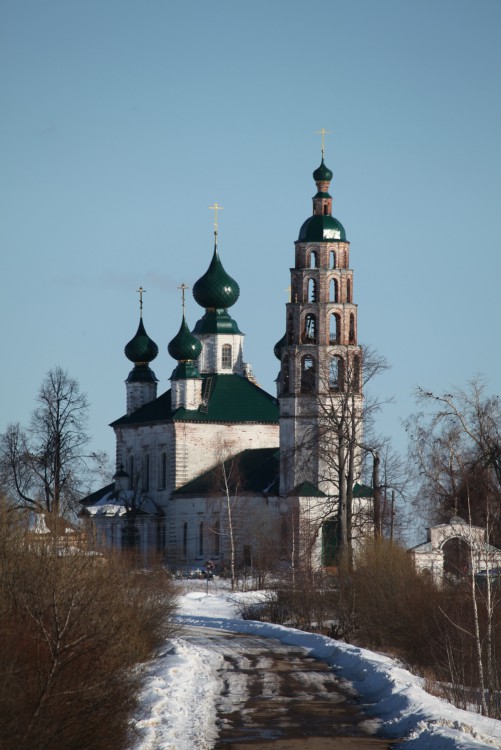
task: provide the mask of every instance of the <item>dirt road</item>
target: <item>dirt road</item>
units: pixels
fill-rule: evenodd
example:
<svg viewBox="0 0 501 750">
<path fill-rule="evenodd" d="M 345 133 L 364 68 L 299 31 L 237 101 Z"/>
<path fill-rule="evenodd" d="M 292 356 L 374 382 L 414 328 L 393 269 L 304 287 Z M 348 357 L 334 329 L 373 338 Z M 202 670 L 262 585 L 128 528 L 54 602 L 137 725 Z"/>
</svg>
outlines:
<svg viewBox="0 0 501 750">
<path fill-rule="evenodd" d="M 296 647 L 288 647 L 274 640 L 242 635 L 195 629 L 182 637 L 204 647 L 216 651 L 224 656 L 224 664 L 220 672 L 222 689 L 218 702 L 218 722 L 221 734 L 213 750 L 386 750 L 394 745 L 388 740 L 377 737 L 377 722 L 364 715 L 357 704 L 355 697 L 342 685 L 329 665 L 309 657 L 305 651 Z"/>
</svg>

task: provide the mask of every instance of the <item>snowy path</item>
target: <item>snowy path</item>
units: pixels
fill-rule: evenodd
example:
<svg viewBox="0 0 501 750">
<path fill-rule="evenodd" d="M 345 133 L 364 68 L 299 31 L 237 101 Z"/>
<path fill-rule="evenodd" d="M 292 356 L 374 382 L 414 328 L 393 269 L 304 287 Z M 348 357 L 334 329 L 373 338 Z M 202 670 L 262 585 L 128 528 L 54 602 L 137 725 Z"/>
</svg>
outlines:
<svg viewBox="0 0 501 750">
<path fill-rule="evenodd" d="M 368 714 L 378 717 L 386 736 L 406 737 L 405 750 L 484 750 L 501 749 L 501 722 L 484 718 L 455 708 L 448 703 L 426 693 L 421 686 L 421 681 L 390 658 L 324 637 L 282 627 L 239 619 L 237 612 L 242 599 L 256 597 L 256 593 L 207 595 L 201 592 L 191 592 L 181 597 L 179 621 L 187 627 L 194 626 L 275 638 L 285 644 L 307 648 L 311 656 L 323 659 L 336 667 L 337 674 L 357 691 Z M 170 651 L 150 665 L 146 687 L 141 698 L 145 712 L 135 723 L 142 736 L 132 750 L 212 750 L 217 737 L 216 707 L 221 688 L 217 673 L 222 664 L 223 654 L 190 643 L 180 637 L 170 644 Z"/>
</svg>

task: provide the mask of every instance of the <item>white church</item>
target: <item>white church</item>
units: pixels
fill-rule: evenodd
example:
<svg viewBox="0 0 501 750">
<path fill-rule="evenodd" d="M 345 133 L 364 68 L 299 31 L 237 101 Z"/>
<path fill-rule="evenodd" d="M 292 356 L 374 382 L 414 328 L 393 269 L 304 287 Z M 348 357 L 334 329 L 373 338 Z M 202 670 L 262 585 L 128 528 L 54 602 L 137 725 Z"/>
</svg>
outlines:
<svg viewBox="0 0 501 750">
<path fill-rule="evenodd" d="M 158 554 L 171 566 L 202 565 L 209 559 L 222 569 L 230 564 L 230 556 L 240 566 L 251 565 L 266 557 L 270 562 L 290 561 L 306 553 L 317 567 L 335 565 L 338 541 L 340 480 L 338 462 L 332 460 L 332 431 L 326 435 L 324 414 L 346 408 L 348 390 L 358 443 L 361 439 L 361 416 L 363 403 L 361 349 L 357 342 L 357 307 L 353 300 L 353 273 L 349 264 L 349 245 L 342 224 L 332 216 L 332 198 L 329 193 L 332 171 L 325 166 L 323 148 L 321 165 L 312 173 L 318 190 L 313 198 L 313 212 L 300 227 L 291 270 L 291 294 L 285 310 L 285 334 L 273 350 L 280 361 L 276 398 L 257 386 L 243 354 L 244 337 L 230 311 L 239 299 L 239 285 L 224 269 L 218 250 L 217 205 L 212 259 L 206 272 L 193 284 L 193 297 L 202 309 L 201 316 L 191 331 L 184 316 L 184 289 L 181 326 L 167 348 L 177 364 L 170 378 L 171 388 L 158 396 L 157 379 L 151 367 L 159 349 L 145 332 L 141 291 L 138 331 L 125 347 L 125 356 L 134 364 L 126 380 L 126 413 L 111 424 L 116 436 L 116 472 L 113 483 L 83 499 L 81 517 L 92 527 L 100 545 L 109 548 L 133 548 L 146 558 Z M 356 450 L 347 470 L 350 487 L 354 487 L 352 502 L 370 511 L 370 491 L 360 483 L 360 454 Z"/>
</svg>

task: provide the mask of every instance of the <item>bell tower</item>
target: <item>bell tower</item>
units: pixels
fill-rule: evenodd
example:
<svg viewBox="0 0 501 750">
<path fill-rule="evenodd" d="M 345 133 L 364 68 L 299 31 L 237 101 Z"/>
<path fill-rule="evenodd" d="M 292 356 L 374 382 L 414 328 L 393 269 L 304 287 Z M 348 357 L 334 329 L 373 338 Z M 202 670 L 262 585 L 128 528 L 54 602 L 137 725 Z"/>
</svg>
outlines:
<svg viewBox="0 0 501 750">
<path fill-rule="evenodd" d="M 357 341 L 357 307 L 354 301 L 354 282 L 349 255 L 350 248 L 343 225 L 332 214 L 332 198 L 329 191 L 333 173 L 325 164 L 323 147 L 321 164 L 313 173 L 317 191 L 313 198 L 313 213 L 302 225 L 295 246 L 294 265 L 291 269 L 290 300 L 286 306 L 286 334 L 275 346 L 275 355 L 282 361 L 278 381 L 278 393 L 280 408 L 280 495 L 296 494 L 296 489 L 306 481 L 326 496 L 337 497 L 340 491 L 339 444 L 347 438 L 343 431 L 351 429 L 356 432 L 356 443 L 361 441 L 362 385 L 362 365 L 361 350 Z M 359 476 L 359 449 L 349 471 L 355 482 Z"/>
</svg>

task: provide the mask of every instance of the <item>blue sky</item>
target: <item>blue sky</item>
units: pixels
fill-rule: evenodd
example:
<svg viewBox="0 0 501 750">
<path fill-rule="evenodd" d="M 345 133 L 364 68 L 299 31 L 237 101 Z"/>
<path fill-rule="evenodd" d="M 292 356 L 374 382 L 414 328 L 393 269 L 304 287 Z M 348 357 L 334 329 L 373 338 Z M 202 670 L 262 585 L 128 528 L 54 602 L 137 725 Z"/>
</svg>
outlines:
<svg viewBox="0 0 501 750">
<path fill-rule="evenodd" d="M 414 409 L 412 390 L 417 385 L 440 390 L 463 384 L 476 373 L 484 373 L 493 392 L 501 392 L 500 315 L 499 311 L 501 171 L 501 3 L 497 0 L 367 0 L 218 2 L 151 0 L 1 0 L 0 5 L 0 221 L 3 340 L 1 431 L 12 421 L 27 423 L 39 385 L 48 369 L 59 363 L 78 379 L 91 404 L 89 425 L 94 447 L 114 453 L 113 432 L 107 425 L 125 412 L 125 379 L 131 367 L 122 350 L 138 326 L 138 285 L 145 287 L 144 314 L 146 329 L 161 349 L 153 365 L 163 393 L 175 364 L 165 349 L 181 323 L 179 283 L 192 284 L 205 272 L 212 254 L 212 202 L 220 202 L 220 254 L 227 271 L 240 283 L 241 297 L 231 312 L 246 335 L 245 354 L 263 388 L 272 392 L 279 365 L 271 350 L 284 331 L 289 270 L 300 224 L 311 214 L 312 171 L 320 162 L 320 127 L 333 131 L 326 144 L 326 162 L 333 171 L 334 214 L 346 228 L 355 275 L 354 296 L 359 306 L 359 339 L 384 354 L 393 368 L 373 386 L 380 396 L 394 395 L 395 403 L 385 408 L 377 427 L 405 451 L 407 441 L 399 422 Z M 192 326 L 203 312 L 188 293 L 187 317 Z"/>
</svg>

